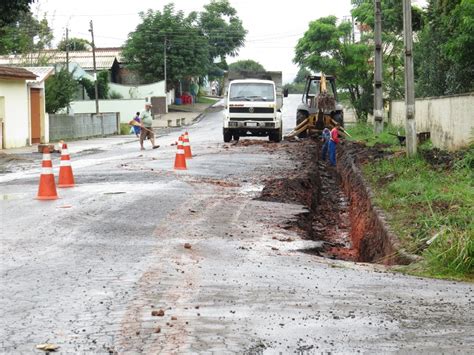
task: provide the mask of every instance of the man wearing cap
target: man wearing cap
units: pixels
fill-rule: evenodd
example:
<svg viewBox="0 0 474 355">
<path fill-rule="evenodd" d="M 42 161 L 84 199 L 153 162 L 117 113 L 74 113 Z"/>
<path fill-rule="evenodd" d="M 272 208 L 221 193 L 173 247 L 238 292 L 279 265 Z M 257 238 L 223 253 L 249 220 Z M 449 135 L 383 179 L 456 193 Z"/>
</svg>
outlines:
<svg viewBox="0 0 474 355">
<path fill-rule="evenodd" d="M 154 150 L 160 146 L 155 144 L 155 138 L 154 133 L 152 129 L 152 123 L 153 117 L 152 119 L 151 109 L 152 105 L 149 103 L 145 103 L 145 110 L 141 112 L 140 116 L 141 122 L 141 126 L 142 128 L 140 134 L 140 142 L 141 150 L 145 150 L 144 145 L 144 141 L 147 137 L 150 141 Z"/>
</svg>

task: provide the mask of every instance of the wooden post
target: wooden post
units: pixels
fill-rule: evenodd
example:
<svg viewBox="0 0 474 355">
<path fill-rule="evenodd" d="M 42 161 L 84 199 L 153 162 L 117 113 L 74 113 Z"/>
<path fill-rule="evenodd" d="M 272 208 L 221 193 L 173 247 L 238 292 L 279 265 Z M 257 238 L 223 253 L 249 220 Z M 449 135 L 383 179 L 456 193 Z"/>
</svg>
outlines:
<svg viewBox="0 0 474 355">
<path fill-rule="evenodd" d="M 404 37 L 405 51 L 405 94 L 406 116 L 406 151 L 408 156 L 414 156 L 417 152 L 417 137 L 416 133 L 415 110 L 414 78 L 413 55 L 412 56 L 413 47 L 412 23 L 411 8 L 411 0 L 403 0 Z"/>
</svg>

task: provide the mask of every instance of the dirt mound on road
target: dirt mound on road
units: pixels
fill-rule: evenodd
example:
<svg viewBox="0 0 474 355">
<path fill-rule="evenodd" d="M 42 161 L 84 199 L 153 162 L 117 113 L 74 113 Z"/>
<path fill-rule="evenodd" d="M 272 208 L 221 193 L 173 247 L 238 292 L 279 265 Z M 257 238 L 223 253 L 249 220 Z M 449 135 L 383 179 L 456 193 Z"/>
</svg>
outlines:
<svg viewBox="0 0 474 355">
<path fill-rule="evenodd" d="M 316 187 L 320 186 L 319 177 L 317 166 L 318 152 L 318 148 L 316 142 L 310 140 L 306 140 L 295 145 L 294 143 L 284 143 L 280 144 L 274 143 L 267 143 L 276 147 L 276 149 L 283 149 L 290 155 L 296 166 L 292 171 L 287 172 L 286 176 L 276 178 L 264 181 L 265 186 L 259 199 L 269 201 L 301 204 L 315 209 L 319 199 L 319 191 Z"/>
</svg>

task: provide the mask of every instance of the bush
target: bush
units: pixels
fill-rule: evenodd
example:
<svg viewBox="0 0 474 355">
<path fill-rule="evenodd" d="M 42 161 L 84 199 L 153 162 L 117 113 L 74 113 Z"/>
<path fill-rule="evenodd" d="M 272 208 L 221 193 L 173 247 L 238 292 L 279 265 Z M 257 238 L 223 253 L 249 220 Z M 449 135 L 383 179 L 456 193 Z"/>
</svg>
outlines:
<svg viewBox="0 0 474 355">
<path fill-rule="evenodd" d="M 131 126 L 129 124 L 125 123 L 121 123 L 120 126 L 120 134 L 123 135 L 128 135 L 130 134 L 130 130 Z"/>
<path fill-rule="evenodd" d="M 73 98 L 77 88 L 77 82 L 74 80 L 72 75 L 65 69 L 62 69 L 54 75 L 50 77 L 46 80 L 45 87 L 45 94 L 46 112 L 53 114 L 62 109 L 68 107 Z"/>
<path fill-rule="evenodd" d="M 111 91 L 108 96 L 109 99 L 123 99 L 123 95 L 122 95 L 119 93 L 115 91 Z"/>
</svg>

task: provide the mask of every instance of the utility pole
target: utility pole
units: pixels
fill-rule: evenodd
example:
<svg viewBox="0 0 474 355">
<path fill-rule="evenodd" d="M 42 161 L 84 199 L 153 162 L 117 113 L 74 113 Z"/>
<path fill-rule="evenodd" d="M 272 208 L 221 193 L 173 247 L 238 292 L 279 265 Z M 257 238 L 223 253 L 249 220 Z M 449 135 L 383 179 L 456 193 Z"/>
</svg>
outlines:
<svg viewBox="0 0 474 355">
<path fill-rule="evenodd" d="M 99 108 L 98 89 L 97 73 L 96 66 L 95 47 L 94 37 L 93 26 L 93 22 L 91 19 L 90 23 L 90 27 L 89 32 L 90 30 L 92 38 L 92 42 L 93 64 L 94 77 L 95 91 L 96 113 L 97 116 L 99 113 Z"/>
<path fill-rule="evenodd" d="M 164 40 L 164 72 L 165 90 L 165 95 L 167 91 L 167 49 L 166 51 L 167 39 L 165 35 Z"/>
<path fill-rule="evenodd" d="M 68 33 L 69 31 L 67 27 L 66 30 L 66 34 L 65 38 L 66 44 L 66 67 L 69 73 L 69 40 Z"/>
<path fill-rule="evenodd" d="M 355 44 L 355 21 L 354 16 L 351 15 L 352 31 L 352 44 Z"/>
<path fill-rule="evenodd" d="M 413 53 L 412 54 L 413 47 L 412 23 L 411 8 L 411 0 L 403 0 L 404 41 L 405 49 L 405 94 L 406 116 L 406 150 L 408 156 L 414 156 L 417 152 L 417 137 L 416 133 L 415 110 L 414 78 Z"/>
<path fill-rule="evenodd" d="M 66 64 L 66 68 L 68 75 L 69 73 L 69 40 L 68 33 L 69 31 L 67 27 L 66 30 Z M 67 114 L 69 114 L 69 105 L 68 103 L 66 110 L 67 110 Z"/>
<path fill-rule="evenodd" d="M 375 8 L 375 51 L 374 55 L 375 59 L 374 88 L 374 133 L 377 135 L 383 132 L 383 98 L 382 75 L 382 33 L 381 24 L 381 0 L 374 0 Z"/>
</svg>

